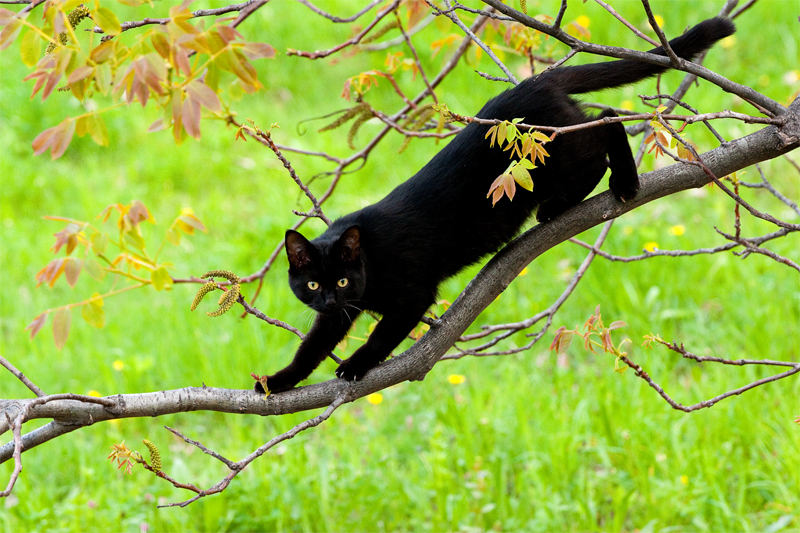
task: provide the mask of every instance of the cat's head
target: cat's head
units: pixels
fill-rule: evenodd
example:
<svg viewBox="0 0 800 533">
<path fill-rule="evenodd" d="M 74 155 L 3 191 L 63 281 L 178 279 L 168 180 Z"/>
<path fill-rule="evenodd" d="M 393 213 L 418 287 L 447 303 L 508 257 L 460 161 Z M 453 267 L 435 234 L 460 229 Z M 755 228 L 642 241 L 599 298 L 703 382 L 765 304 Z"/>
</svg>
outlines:
<svg viewBox="0 0 800 533">
<path fill-rule="evenodd" d="M 366 282 L 364 264 L 361 252 L 361 238 L 359 226 L 350 226 L 338 238 L 328 239 L 323 237 L 313 242 L 308 241 L 302 234 L 292 230 L 286 230 L 285 247 L 289 263 L 289 283 L 296 296 L 304 303 L 316 311 L 323 313 L 336 313 L 361 299 Z"/>
</svg>

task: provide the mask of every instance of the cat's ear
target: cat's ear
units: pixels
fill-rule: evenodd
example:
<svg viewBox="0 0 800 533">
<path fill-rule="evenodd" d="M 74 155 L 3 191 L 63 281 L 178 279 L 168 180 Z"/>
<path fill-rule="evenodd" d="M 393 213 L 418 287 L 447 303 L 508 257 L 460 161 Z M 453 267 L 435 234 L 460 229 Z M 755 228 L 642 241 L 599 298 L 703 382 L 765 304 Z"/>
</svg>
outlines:
<svg viewBox="0 0 800 533">
<path fill-rule="evenodd" d="M 358 225 L 354 225 L 344 231 L 340 238 L 337 241 L 337 246 L 340 252 L 342 261 L 347 262 L 355 262 L 360 256 L 360 229 Z"/>
<path fill-rule="evenodd" d="M 314 247 L 303 235 L 296 231 L 287 229 L 285 237 L 285 248 L 290 265 L 294 268 L 299 269 L 309 265 L 312 261 Z"/>
</svg>

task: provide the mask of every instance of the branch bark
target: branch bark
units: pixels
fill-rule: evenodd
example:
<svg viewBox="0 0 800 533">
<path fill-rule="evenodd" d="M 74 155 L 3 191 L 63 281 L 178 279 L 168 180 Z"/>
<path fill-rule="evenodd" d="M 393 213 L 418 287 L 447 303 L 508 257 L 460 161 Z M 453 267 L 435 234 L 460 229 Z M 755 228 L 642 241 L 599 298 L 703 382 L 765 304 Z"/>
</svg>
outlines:
<svg viewBox="0 0 800 533">
<path fill-rule="evenodd" d="M 544 252 L 588 229 L 660 198 L 681 191 L 706 185 L 710 179 L 701 168 L 684 164 L 676 164 L 641 175 L 641 188 L 637 198 L 627 203 L 619 203 L 610 191 L 595 196 L 568 211 L 549 223 L 535 226 L 510 243 L 488 262 L 431 330 L 408 350 L 369 372 L 361 382 L 349 383 L 336 379 L 265 397 L 252 391 L 197 387 L 150 393 L 111 396 L 112 405 L 89 404 L 74 400 L 55 400 L 30 408 L 30 418 L 48 418 L 54 421 L 21 437 L 25 451 L 62 434 L 101 421 L 117 418 L 156 416 L 181 412 L 205 410 L 244 414 L 277 415 L 326 407 L 343 396 L 350 401 L 407 380 L 422 380 L 478 316 L 516 277 L 524 267 Z M 789 108 L 789 118 L 782 127 L 771 126 L 703 154 L 702 159 L 715 175 L 722 176 L 762 161 L 778 157 L 800 146 L 800 97 Z M 12 419 L 29 403 L 43 398 L 20 400 L 0 400 L 0 412 L 8 413 Z M 15 445 L 10 442 L 0 447 L 0 463 L 11 459 Z M 7 432 L 10 425 L 0 416 L 0 434 Z"/>
</svg>

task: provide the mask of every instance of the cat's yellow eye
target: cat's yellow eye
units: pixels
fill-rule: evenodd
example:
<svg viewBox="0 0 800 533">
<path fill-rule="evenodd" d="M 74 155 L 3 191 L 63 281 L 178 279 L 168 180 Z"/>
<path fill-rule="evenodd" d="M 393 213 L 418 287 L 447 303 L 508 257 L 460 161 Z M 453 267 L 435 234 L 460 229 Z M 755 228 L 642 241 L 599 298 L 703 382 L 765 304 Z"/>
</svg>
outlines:
<svg viewBox="0 0 800 533">
<path fill-rule="evenodd" d="M 317 290 L 319 287 L 319 283 L 315 281 L 309 281 L 307 284 L 308 288 L 313 291 Z"/>
<path fill-rule="evenodd" d="M 337 285 L 342 288 L 348 285 L 348 280 L 347 278 L 343 278 L 337 281 Z"/>
</svg>

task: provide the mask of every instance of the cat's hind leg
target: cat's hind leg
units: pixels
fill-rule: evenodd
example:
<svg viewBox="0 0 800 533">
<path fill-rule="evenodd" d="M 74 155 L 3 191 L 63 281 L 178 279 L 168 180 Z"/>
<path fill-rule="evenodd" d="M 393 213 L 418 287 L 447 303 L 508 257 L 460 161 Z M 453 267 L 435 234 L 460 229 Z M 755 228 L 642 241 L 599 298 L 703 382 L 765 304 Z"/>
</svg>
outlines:
<svg viewBox="0 0 800 533">
<path fill-rule="evenodd" d="M 623 124 L 619 122 L 601 126 L 607 145 L 610 172 L 609 187 L 618 200 L 625 202 L 634 198 L 639 190 L 640 185 L 636 165 Z M 612 110 L 605 110 L 596 118 L 615 117 L 618 115 Z"/>
</svg>

